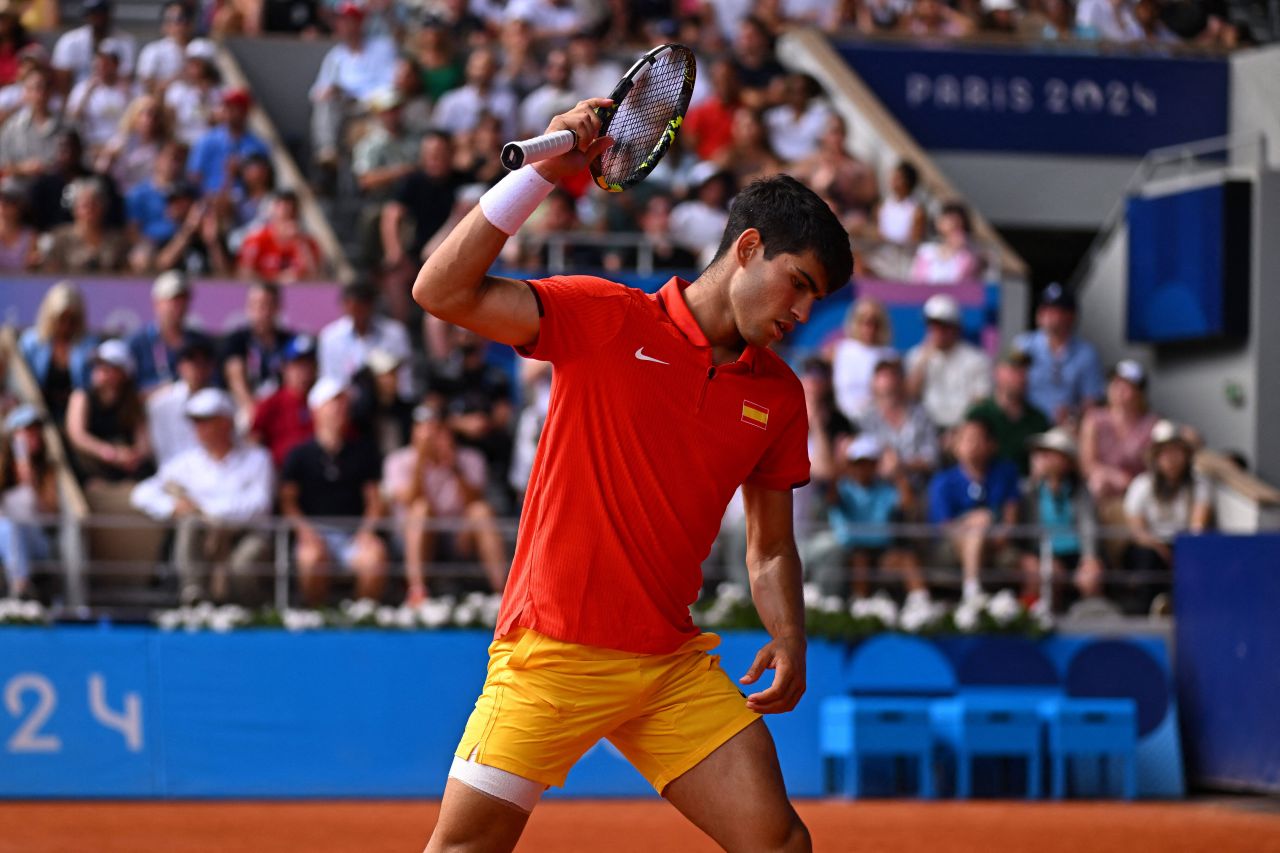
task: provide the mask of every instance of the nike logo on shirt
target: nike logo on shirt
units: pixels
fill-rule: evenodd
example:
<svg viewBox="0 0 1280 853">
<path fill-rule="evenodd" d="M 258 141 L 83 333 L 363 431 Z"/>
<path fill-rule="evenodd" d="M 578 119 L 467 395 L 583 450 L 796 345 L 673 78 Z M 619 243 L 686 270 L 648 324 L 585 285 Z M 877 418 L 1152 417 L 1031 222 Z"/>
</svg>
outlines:
<svg viewBox="0 0 1280 853">
<path fill-rule="evenodd" d="M 642 361 L 646 361 L 666 365 L 670 363 L 644 354 L 642 346 L 635 351 L 635 358 Z"/>
</svg>

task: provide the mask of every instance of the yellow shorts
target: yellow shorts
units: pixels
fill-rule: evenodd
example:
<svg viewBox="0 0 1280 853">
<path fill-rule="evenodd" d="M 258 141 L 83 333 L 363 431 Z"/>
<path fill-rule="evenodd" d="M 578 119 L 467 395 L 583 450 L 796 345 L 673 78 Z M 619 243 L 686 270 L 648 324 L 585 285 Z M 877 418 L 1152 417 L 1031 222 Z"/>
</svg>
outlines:
<svg viewBox="0 0 1280 853">
<path fill-rule="evenodd" d="M 601 738 L 607 738 L 659 792 L 760 716 L 747 708 L 744 696 L 719 665 L 719 656 L 705 653 L 719 645 L 719 637 L 705 632 L 668 655 L 644 655 L 563 642 L 521 627 L 491 643 L 487 679 L 455 754 L 547 785 L 562 786 L 571 767 Z"/>
</svg>

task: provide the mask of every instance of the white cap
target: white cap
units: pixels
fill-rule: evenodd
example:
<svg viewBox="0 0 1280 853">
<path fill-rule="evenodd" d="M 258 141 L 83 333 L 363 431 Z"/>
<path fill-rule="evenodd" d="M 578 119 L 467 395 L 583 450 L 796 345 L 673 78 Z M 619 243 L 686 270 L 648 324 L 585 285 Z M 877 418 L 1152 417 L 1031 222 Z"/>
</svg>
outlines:
<svg viewBox="0 0 1280 853">
<path fill-rule="evenodd" d="M 38 423 L 42 420 L 39 410 L 33 405 L 24 403 L 19 405 L 9 412 L 4 421 L 4 428 L 6 432 L 13 432 Z"/>
<path fill-rule="evenodd" d="M 923 310 L 926 320 L 954 325 L 960 325 L 961 317 L 961 311 L 959 303 L 951 296 L 946 294 L 935 294 L 925 302 Z"/>
<path fill-rule="evenodd" d="M 1077 445 L 1069 431 L 1061 427 L 1055 427 L 1044 433 L 1032 436 L 1027 442 L 1032 448 L 1056 451 L 1069 457 L 1074 461 L 1078 455 Z"/>
<path fill-rule="evenodd" d="M 1014 11 L 1019 8 L 1016 0 L 982 0 L 981 5 L 983 10 L 987 12 L 1006 11 Z"/>
<path fill-rule="evenodd" d="M 135 361 L 128 347 L 122 340 L 112 339 L 103 342 L 95 349 L 94 360 L 103 362 L 114 366 L 132 376 L 135 370 Z"/>
<path fill-rule="evenodd" d="M 872 435 L 864 433 L 856 437 L 847 448 L 846 456 L 849 461 L 867 460 L 878 460 L 884 451 L 881 442 Z"/>
<path fill-rule="evenodd" d="M 235 418 L 235 406 L 229 394 L 221 389 L 207 388 L 197 392 L 189 398 L 184 407 L 184 412 L 188 418 L 197 419 L 218 417 Z"/>
<path fill-rule="evenodd" d="M 190 41 L 187 45 L 185 51 L 186 58 L 190 59 L 194 58 L 204 60 L 211 60 L 215 58 L 217 52 L 217 48 L 214 42 L 208 39 L 198 38 Z"/>
<path fill-rule="evenodd" d="M 331 377 L 322 377 L 315 382 L 307 396 L 307 404 L 310 409 L 317 409 L 346 392 L 348 384 Z"/>
<path fill-rule="evenodd" d="M 402 363 L 402 358 L 383 348 L 373 348 L 366 354 L 365 363 L 374 374 L 385 374 L 393 371 Z"/>
<path fill-rule="evenodd" d="M 186 274 L 178 270 L 167 270 L 155 278 L 151 291 L 151 298 L 156 299 L 170 299 L 182 295 L 190 294 L 190 285 Z"/>
<path fill-rule="evenodd" d="M 1189 441 L 1178 424 L 1168 419 L 1161 419 L 1153 427 L 1150 434 L 1152 448 L 1171 442 L 1180 442 L 1190 447 Z"/>
<path fill-rule="evenodd" d="M 1146 371 L 1141 363 L 1133 359 L 1123 359 L 1116 364 L 1113 371 L 1113 375 L 1126 381 L 1140 388 L 1145 388 L 1147 377 Z"/>
<path fill-rule="evenodd" d="M 125 50 L 123 42 L 119 38 L 109 37 L 99 42 L 97 46 L 96 52 L 100 54 L 109 54 L 118 61 L 122 60 Z"/>
</svg>

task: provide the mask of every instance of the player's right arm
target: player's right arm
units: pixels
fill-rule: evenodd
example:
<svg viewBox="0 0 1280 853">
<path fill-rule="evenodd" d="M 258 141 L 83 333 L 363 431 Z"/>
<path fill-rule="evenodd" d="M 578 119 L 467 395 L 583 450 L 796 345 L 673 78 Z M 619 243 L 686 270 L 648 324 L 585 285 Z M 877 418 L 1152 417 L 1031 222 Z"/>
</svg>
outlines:
<svg viewBox="0 0 1280 853">
<path fill-rule="evenodd" d="M 530 287 L 517 280 L 487 274 L 509 236 L 489 221 L 478 204 L 453 230 L 423 265 L 413 286 L 412 297 L 426 311 L 439 319 L 470 329 L 491 340 L 518 347 L 534 345 L 539 333 L 539 312 L 537 302 Z M 532 167 L 550 184 L 582 169 L 609 145 L 608 137 L 596 138 L 600 125 L 594 109 L 611 103 L 608 99 L 596 98 L 580 102 L 574 109 L 551 120 L 548 131 L 572 129 L 578 137 L 578 147 L 563 155 L 539 162 Z"/>
</svg>

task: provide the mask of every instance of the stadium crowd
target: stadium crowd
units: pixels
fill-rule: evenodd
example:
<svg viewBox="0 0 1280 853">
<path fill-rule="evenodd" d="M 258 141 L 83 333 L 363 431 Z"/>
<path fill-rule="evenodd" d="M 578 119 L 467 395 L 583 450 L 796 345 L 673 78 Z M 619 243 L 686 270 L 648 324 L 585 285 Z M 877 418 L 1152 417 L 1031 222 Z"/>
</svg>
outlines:
<svg viewBox="0 0 1280 853">
<path fill-rule="evenodd" d="M 886 178 L 849 153 L 848 128 L 811 77 L 785 71 L 774 55 L 774 37 L 788 23 L 959 36 L 988 29 L 1034 36 L 1164 41 L 1111 26 L 1117 21 L 1205 11 L 1205 33 L 1229 26 L 1202 4 L 1046 3 L 833 2 L 577 3 L 555 0 L 420 3 L 233 0 L 202 5 L 164 4 L 161 38 L 142 47 L 112 26 L 110 0 L 85 0 L 85 25 L 66 32 L 49 54 L 0 8 L 0 267 L 79 276 L 127 271 L 154 277 L 151 319 L 127 339 L 97 340 L 75 283 L 54 284 L 19 346 L 87 491 L 125 488 L 135 509 L 176 525 L 170 552 L 182 600 L 264 601 L 272 545 L 263 524 L 274 515 L 287 521 L 301 601 L 329 601 L 334 576 L 349 576 L 358 596 L 419 601 L 454 584 L 431 567 L 462 559 L 482 567 L 471 581 L 500 591 L 510 559 L 510 519 L 517 514 L 550 394 L 550 367 L 523 361 L 512 376 L 474 334 L 431 321 L 418 330 L 408 284 L 436 243 L 502 173 L 497 154 L 505 139 L 534 134 L 581 98 L 608 93 L 625 68 L 600 46 L 677 39 L 698 50 L 702 79 L 675 150 L 638 190 L 616 196 L 587 192 L 588 176 L 557 190 L 507 249 L 506 268 L 622 271 L 642 264 L 693 274 L 715 251 L 736 189 L 757 177 L 787 170 L 824 196 L 858 245 L 858 274 L 939 285 L 982 280 L 990 265 L 962 203 L 925 197 L 914 165 L 900 162 Z M 865 595 L 877 569 L 918 598 L 939 593 L 934 565 L 951 565 L 962 596 L 980 595 L 994 566 L 1010 570 L 1028 602 L 1040 595 L 1040 539 L 1015 534 L 1018 524 L 1043 525 L 1066 595 L 1119 597 L 1135 609 L 1149 607 L 1151 591 L 1116 582 L 1115 568 L 1167 577 L 1174 535 L 1210 524 L 1208 485 L 1190 465 L 1199 435 L 1148 410 L 1143 366 L 1124 360 L 1105 374 L 1093 348 L 1076 334 L 1074 295 L 1056 285 L 1043 291 L 1034 329 L 996 359 L 964 338 L 959 303 L 943 292 L 924 303 L 925 338 L 902 354 L 892 348 L 887 308 L 866 296 L 852 304 L 842 337 L 823 352 L 793 354 L 809 400 L 813 478 L 796 503 L 809 573 L 829 593 Z M 251 93 L 219 85 L 214 44 L 201 33 L 332 33 L 336 38 L 309 93 L 316 186 L 358 199 L 363 277 L 342 289 L 342 314 L 312 337 L 282 326 L 280 287 L 324 275 L 329 262 L 300 223 L 298 197 L 276 183 L 268 146 L 248 129 Z M 57 509 L 39 412 L 21 405 L 8 411 L 0 451 L 0 554 L 9 594 L 32 594 L 31 567 L 56 549 L 40 519 Z M 248 278 L 245 325 L 216 340 L 188 323 L 193 276 Z M 711 576 L 741 573 L 742 505 L 728 511 Z M 583 232 L 641 234 L 634 242 L 573 242 Z M 1100 535 L 1117 524 L 1130 530 L 1126 542 Z"/>
</svg>

